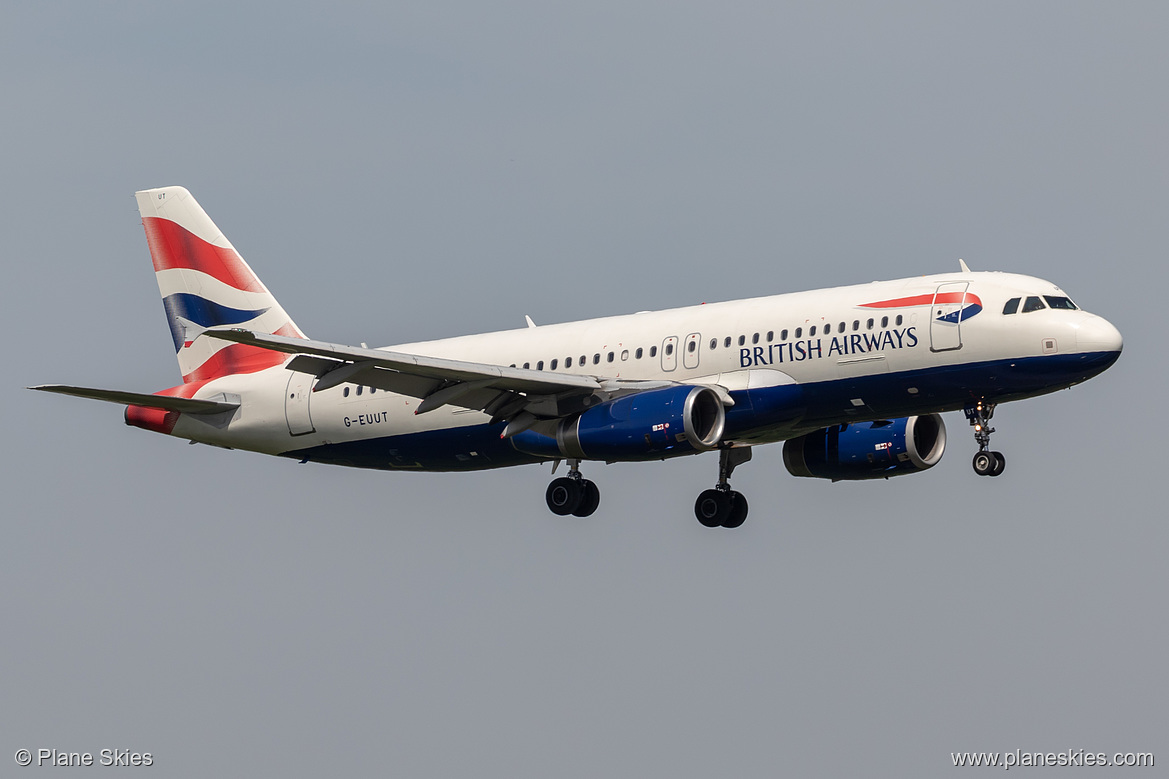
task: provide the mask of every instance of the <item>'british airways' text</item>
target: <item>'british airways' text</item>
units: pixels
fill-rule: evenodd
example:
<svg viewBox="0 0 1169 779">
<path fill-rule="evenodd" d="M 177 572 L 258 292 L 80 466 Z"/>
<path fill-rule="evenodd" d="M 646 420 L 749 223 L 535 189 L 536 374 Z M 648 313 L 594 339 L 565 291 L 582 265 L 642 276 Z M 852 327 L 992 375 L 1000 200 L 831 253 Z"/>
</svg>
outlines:
<svg viewBox="0 0 1169 779">
<path fill-rule="evenodd" d="M 915 326 L 902 329 L 885 330 L 875 333 L 855 333 L 833 337 L 826 343 L 824 338 L 809 339 L 740 349 L 740 366 L 744 368 L 804 361 L 810 359 L 818 359 L 835 355 L 843 356 L 914 347 L 919 343 Z"/>
</svg>

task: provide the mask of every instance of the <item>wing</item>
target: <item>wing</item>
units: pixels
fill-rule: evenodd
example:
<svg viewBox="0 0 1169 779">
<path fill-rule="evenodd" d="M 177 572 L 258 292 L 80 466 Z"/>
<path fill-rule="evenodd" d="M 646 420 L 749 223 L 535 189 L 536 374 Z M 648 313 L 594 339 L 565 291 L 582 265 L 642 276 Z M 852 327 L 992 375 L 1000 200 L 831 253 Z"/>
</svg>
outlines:
<svg viewBox="0 0 1169 779">
<path fill-rule="evenodd" d="M 573 414 L 622 394 L 675 385 L 666 381 L 628 381 L 576 374 L 555 373 L 351 346 L 259 333 L 239 328 L 205 330 L 201 335 L 295 355 L 285 368 L 319 377 L 312 391 L 323 391 L 345 383 L 361 384 L 421 399 L 415 414 L 426 413 L 446 404 L 487 413 L 494 422 L 508 420 L 504 435 L 509 437 L 542 421 Z"/>
</svg>

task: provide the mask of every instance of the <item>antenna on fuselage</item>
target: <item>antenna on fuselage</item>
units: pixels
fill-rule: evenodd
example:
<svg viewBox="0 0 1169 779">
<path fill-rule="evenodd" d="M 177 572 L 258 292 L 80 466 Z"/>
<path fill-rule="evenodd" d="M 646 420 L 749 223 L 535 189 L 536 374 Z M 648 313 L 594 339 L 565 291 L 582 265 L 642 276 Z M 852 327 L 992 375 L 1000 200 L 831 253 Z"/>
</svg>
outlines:
<svg viewBox="0 0 1169 779">
<path fill-rule="evenodd" d="M 535 328 L 536 325 L 529 315 L 525 315 L 526 324 L 528 328 Z"/>
<path fill-rule="evenodd" d="M 958 262 L 960 266 L 961 271 L 965 273 L 969 273 L 971 272 L 969 268 L 963 259 L 959 258 Z"/>
</svg>

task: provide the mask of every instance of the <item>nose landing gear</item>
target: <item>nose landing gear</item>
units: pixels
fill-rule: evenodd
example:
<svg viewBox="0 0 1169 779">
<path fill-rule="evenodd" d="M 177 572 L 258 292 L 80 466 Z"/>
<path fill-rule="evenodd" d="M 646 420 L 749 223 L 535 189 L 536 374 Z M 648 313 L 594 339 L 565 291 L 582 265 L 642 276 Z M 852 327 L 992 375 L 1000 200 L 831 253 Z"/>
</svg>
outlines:
<svg viewBox="0 0 1169 779">
<path fill-rule="evenodd" d="M 747 499 L 740 493 L 730 489 L 729 479 L 735 467 L 750 460 L 752 455 L 751 448 L 725 448 L 720 451 L 720 464 L 719 481 L 715 488 L 703 491 L 695 502 L 695 516 L 704 527 L 715 527 L 738 528 L 744 523 L 748 512 Z"/>
<path fill-rule="evenodd" d="M 988 424 L 993 415 L 995 408 L 995 403 L 980 401 L 974 406 L 964 409 L 965 414 L 974 430 L 975 439 L 979 446 L 979 450 L 974 456 L 972 463 L 974 471 L 981 476 L 997 476 L 1004 472 L 1005 466 L 1005 457 L 999 452 L 989 450 L 991 434 L 996 430 Z"/>
<path fill-rule="evenodd" d="M 579 469 L 580 461 L 576 459 L 568 459 L 570 469 L 567 476 L 554 479 L 549 485 L 546 491 L 546 501 L 549 509 L 555 514 L 563 516 L 570 515 L 586 517 L 594 513 L 599 506 L 600 498 L 599 490 L 593 482 L 583 478 Z"/>
</svg>

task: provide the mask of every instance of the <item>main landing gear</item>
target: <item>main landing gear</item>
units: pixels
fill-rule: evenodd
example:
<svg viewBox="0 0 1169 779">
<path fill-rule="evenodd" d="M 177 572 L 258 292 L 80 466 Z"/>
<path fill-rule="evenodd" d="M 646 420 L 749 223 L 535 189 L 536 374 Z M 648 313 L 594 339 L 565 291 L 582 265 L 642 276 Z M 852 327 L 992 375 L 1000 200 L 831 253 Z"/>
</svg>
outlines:
<svg viewBox="0 0 1169 779">
<path fill-rule="evenodd" d="M 964 412 L 970 424 L 974 429 L 975 439 L 979 446 L 979 450 L 975 455 L 972 463 L 974 471 L 981 476 L 998 476 L 1005 470 L 1005 457 L 999 452 L 989 450 L 991 434 L 996 430 L 988 424 L 993 415 L 996 404 L 982 401 L 974 406 L 966 408 Z"/>
<path fill-rule="evenodd" d="M 580 517 L 586 517 L 594 513 L 599 506 L 600 498 L 599 490 L 593 482 L 582 477 L 579 469 L 580 461 L 576 459 L 568 459 L 570 469 L 567 476 L 554 479 L 549 485 L 546 492 L 546 500 L 549 510 L 558 515 L 572 515 Z"/>
<path fill-rule="evenodd" d="M 735 467 L 750 460 L 753 452 L 748 446 L 742 448 L 725 448 L 720 450 L 719 481 L 715 488 L 703 491 L 698 497 L 695 504 L 695 514 L 699 522 L 706 527 L 716 527 L 737 528 L 743 524 L 748 514 L 748 504 L 746 498 L 740 493 L 730 489 L 729 479 Z"/>
</svg>

